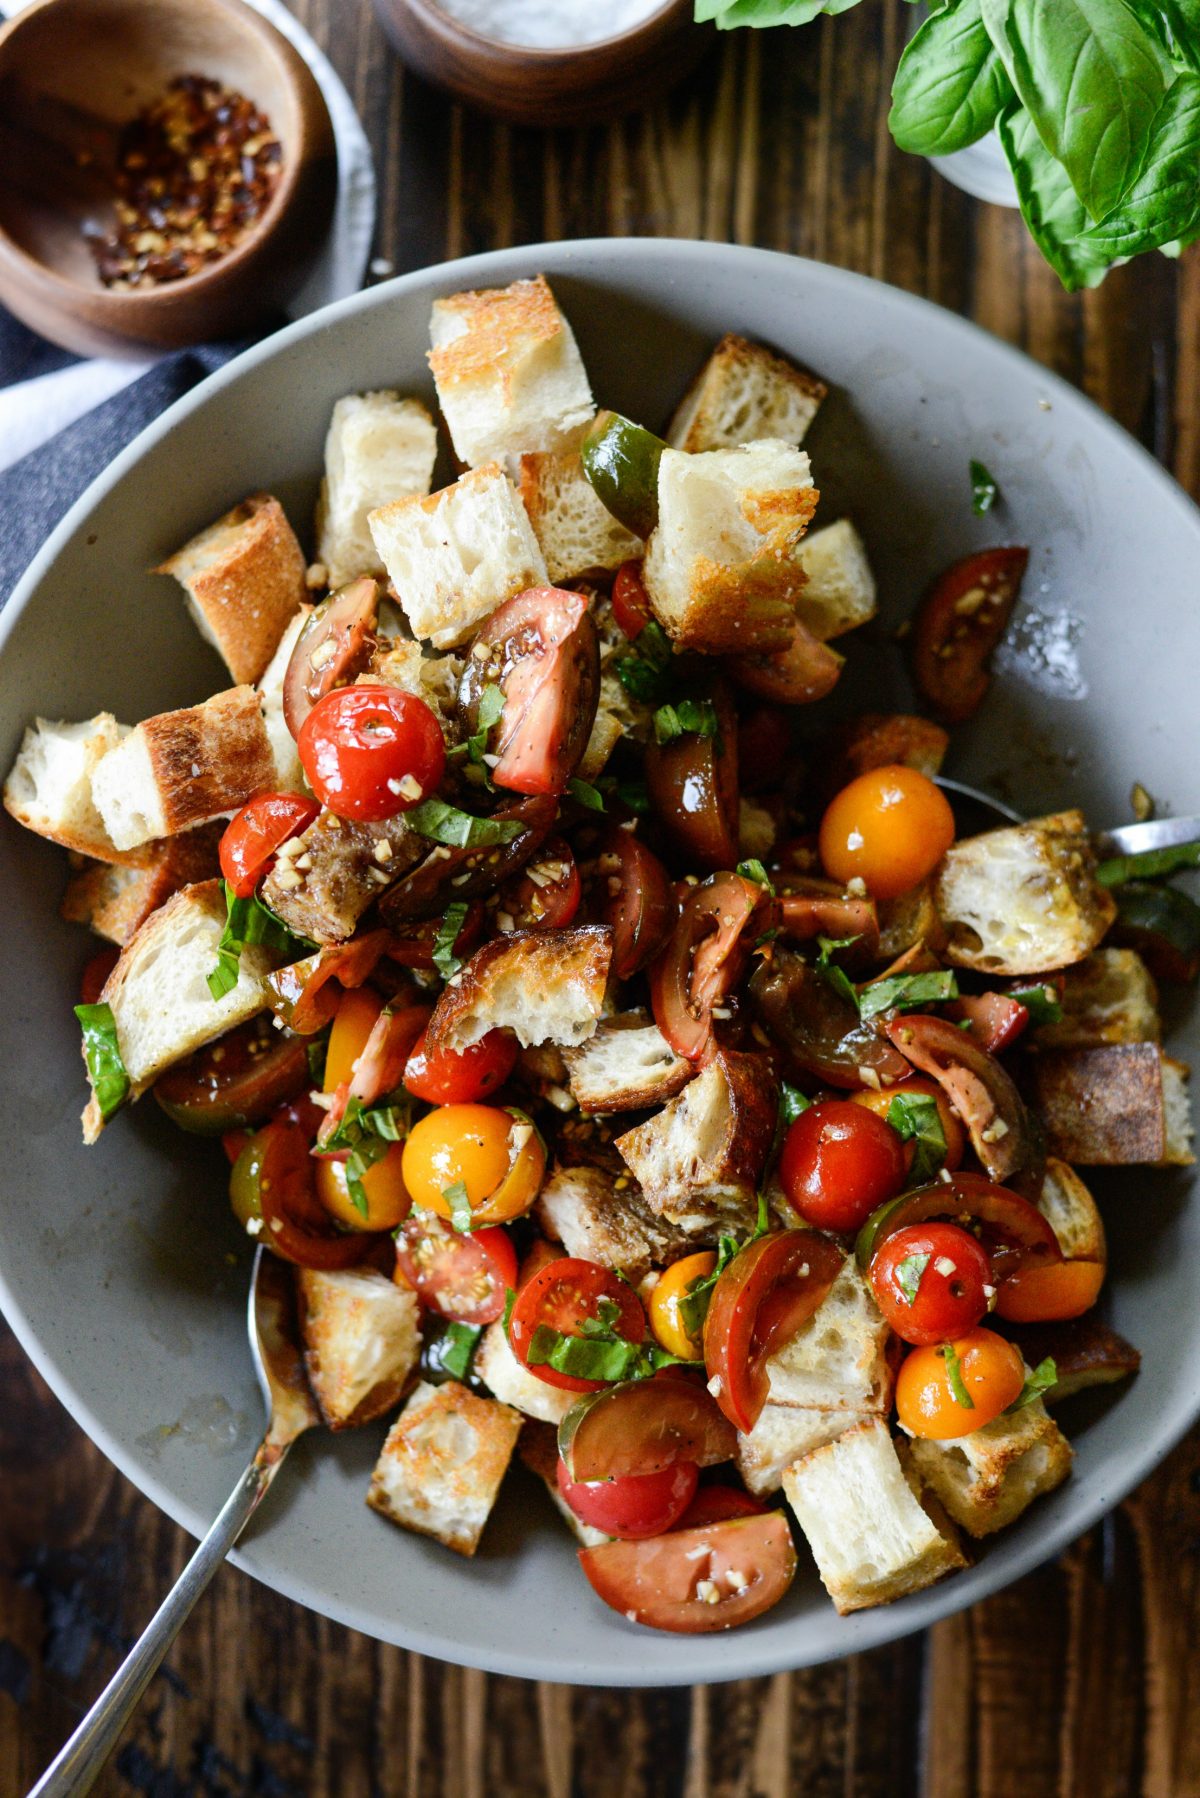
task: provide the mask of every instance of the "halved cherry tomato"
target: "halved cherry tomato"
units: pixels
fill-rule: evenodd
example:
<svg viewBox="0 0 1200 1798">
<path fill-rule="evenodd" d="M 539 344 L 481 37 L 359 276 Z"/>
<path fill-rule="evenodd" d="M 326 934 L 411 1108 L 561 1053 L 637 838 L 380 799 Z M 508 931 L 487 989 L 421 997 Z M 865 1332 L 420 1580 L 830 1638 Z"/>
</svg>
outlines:
<svg viewBox="0 0 1200 1798">
<path fill-rule="evenodd" d="M 581 1398 L 561 1420 L 558 1433 L 558 1449 L 572 1479 L 594 1481 L 652 1472 L 681 1459 L 704 1467 L 732 1460 L 737 1445 L 734 1431 L 702 1382 L 668 1368 L 654 1378 L 622 1382 Z"/>
<path fill-rule="evenodd" d="M 486 1228 L 462 1235 L 431 1211 L 416 1209 L 409 1215 L 396 1234 L 397 1271 L 416 1292 L 423 1307 L 445 1317 L 471 1325 L 487 1325 L 503 1314 L 507 1291 L 517 1287 L 517 1253 L 507 1232 L 499 1228 Z"/>
<path fill-rule="evenodd" d="M 694 1463 L 679 1460 L 651 1473 L 625 1475 L 593 1482 L 573 1481 L 561 1457 L 556 1470 L 559 1493 L 578 1519 L 614 1538 L 634 1540 L 656 1536 L 674 1528 L 687 1510 L 695 1494 L 699 1471 Z"/>
<path fill-rule="evenodd" d="M 988 1287 L 992 1285 L 992 1272 L 987 1254 L 976 1238 L 957 1224 L 936 1222 L 906 1226 L 887 1237 L 871 1260 L 869 1281 L 882 1314 L 904 1342 L 916 1345 L 936 1344 L 967 1334 L 978 1325 L 988 1310 Z"/>
<path fill-rule="evenodd" d="M 446 766 L 443 731 L 431 708 L 415 696 L 393 687 L 369 685 L 341 688 L 326 694 L 307 716 L 298 739 L 298 752 L 310 785 L 321 803 L 339 816 L 362 821 L 382 820 L 412 808 L 435 792 Z"/>
<path fill-rule="evenodd" d="M 631 828 L 614 824 L 600 834 L 594 858 L 587 863 L 587 916 L 613 929 L 612 974 L 620 980 L 629 979 L 649 963 L 665 944 L 676 915 L 676 904 L 667 870 Z"/>
<path fill-rule="evenodd" d="M 955 826 L 950 804 L 934 782 L 916 770 L 897 764 L 868 771 L 846 785 L 825 810 L 818 833 L 822 864 L 834 879 L 845 883 L 858 876 L 875 899 L 891 899 L 911 890 L 931 873 L 955 839 Z"/>
<path fill-rule="evenodd" d="M 495 785 L 525 794 L 562 793 L 583 754 L 594 722 L 599 689 L 599 644 L 586 598 L 577 592 L 555 588 L 532 588 L 503 603 L 480 627 L 465 662 L 457 701 L 468 735 L 476 730 L 480 700 L 487 686 L 500 688 L 504 710 L 487 735 L 487 750 L 498 758 L 490 770 Z"/>
<path fill-rule="evenodd" d="M 317 1198 L 327 1213 L 347 1230 L 377 1232 L 395 1229 L 410 1213 L 412 1202 L 402 1179 L 402 1144 L 392 1143 L 383 1158 L 365 1170 L 360 1181 L 367 1211 L 360 1211 L 350 1190 L 344 1160 L 330 1157 L 319 1158 L 316 1163 L 315 1182 Z"/>
<path fill-rule="evenodd" d="M 765 1402 L 769 1385 L 767 1359 L 782 1342 L 790 1338 L 818 1310 L 842 1267 L 843 1253 L 830 1239 L 806 1228 L 757 1239 L 744 1249 L 726 1267 L 713 1290 L 704 1330 L 705 1362 L 715 1397 L 725 1415 L 743 1434 L 752 1430 Z"/>
<path fill-rule="evenodd" d="M 682 852 L 710 870 L 735 867 L 738 857 L 739 799 L 737 755 L 737 717 L 725 687 L 717 681 L 711 694 L 718 727 L 712 736 L 689 731 L 662 745 L 651 741 L 645 752 L 645 771 L 648 793 L 654 809 Z"/>
<path fill-rule="evenodd" d="M 702 1328 L 699 1334 L 692 1335 L 680 1313 L 680 1302 L 687 1294 L 693 1282 L 706 1278 L 714 1269 L 717 1257 L 715 1251 L 702 1251 L 673 1262 L 657 1280 L 649 1301 L 649 1319 L 652 1331 L 662 1347 L 683 1359 L 703 1361 Z"/>
<path fill-rule="evenodd" d="M 742 1488 L 718 1484 L 699 1487 L 689 1508 L 674 1528 L 679 1529 L 693 1529 L 738 1518 L 762 1515 L 768 1508 L 763 1502 Z"/>
<path fill-rule="evenodd" d="M 257 1203 L 260 1242 L 282 1258 L 300 1266 L 320 1270 L 342 1269 L 361 1260 L 382 1237 L 364 1232 L 339 1231 L 316 1196 L 314 1168 L 305 1134 L 294 1126 L 280 1119 L 268 1125 L 250 1142 L 232 1173 L 231 1192 L 236 1210 L 241 1216 L 247 1198 Z M 243 1204 L 239 1204 L 236 1191 L 244 1189 Z"/>
<path fill-rule="evenodd" d="M 427 970 L 435 969 L 434 951 L 445 924 L 444 916 L 410 922 L 399 921 L 390 929 L 386 953 L 388 959 L 402 966 Z M 482 938 L 486 912 L 481 901 L 475 899 L 469 902 L 467 911 L 450 947 L 460 960 L 469 956 Z"/>
<path fill-rule="evenodd" d="M 250 897 L 274 863 L 276 852 L 285 841 L 302 833 L 321 813 L 316 801 L 299 794 L 270 792 L 256 795 L 236 813 L 221 837 L 219 852 L 221 872 L 237 897 Z"/>
<path fill-rule="evenodd" d="M 932 710 L 944 723 L 962 723 L 974 714 L 988 691 L 991 679 L 987 664 L 1007 625 L 1020 590 L 1029 555 L 1027 548 L 1013 546 L 985 550 L 958 561 L 936 579 L 917 609 L 913 639 L 913 667 L 917 688 Z"/>
<path fill-rule="evenodd" d="M 450 1104 L 429 1113 L 413 1127 L 404 1145 L 404 1178 L 416 1204 L 449 1219 L 454 1214 L 446 1192 L 462 1184 L 474 1227 L 510 1221 L 528 1210 L 537 1196 L 545 1172 L 545 1151 L 537 1132 L 529 1122 L 505 1109 L 475 1104 Z"/>
<path fill-rule="evenodd" d="M 946 1144 L 945 1168 L 953 1173 L 961 1166 L 966 1144 L 966 1133 L 945 1092 L 935 1081 L 916 1075 L 878 1090 L 864 1089 L 851 1095 L 851 1101 L 886 1119 L 895 1097 L 908 1095 L 932 1097 L 935 1101 Z"/>
<path fill-rule="evenodd" d="M 463 1051 L 445 1049 L 429 1054 L 424 1031 L 413 1047 L 404 1070 L 403 1083 L 412 1095 L 435 1105 L 475 1103 L 483 1100 L 500 1088 L 509 1077 L 517 1060 L 518 1045 L 510 1030 L 493 1029 Z"/>
<path fill-rule="evenodd" d="M 99 1002 L 104 987 L 119 958 L 120 951 L 114 944 L 98 950 L 84 966 L 80 979 L 81 1003 L 94 1004 Z"/>
<path fill-rule="evenodd" d="M 373 579 L 361 576 L 314 608 L 300 633 L 290 659 L 283 684 L 284 718 L 293 737 L 297 739 L 308 715 L 319 700 L 335 688 L 347 685 L 364 671 L 371 655 L 379 589 Z"/>
<path fill-rule="evenodd" d="M 964 1022 L 968 1025 L 967 1033 L 989 1054 L 998 1054 L 1010 1047 L 1023 1033 L 1029 1022 L 1029 1009 L 1012 996 L 999 992 L 988 992 L 980 994 L 965 995 L 944 1008 L 943 1015 L 955 1023 Z"/>
<path fill-rule="evenodd" d="M 578 913 L 582 891 L 580 875 L 570 847 L 562 837 L 549 839 L 519 874 L 510 879 L 499 890 L 495 917 L 501 929 L 549 929 L 566 928 Z"/>
<path fill-rule="evenodd" d="M 812 1105 L 792 1122 L 784 1139 L 779 1170 L 781 1183 L 793 1209 L 809 1224 L 831 1231 L 857 1231 L 876 1208 L 899 1192 L 905 1179 L 908 1158 L 899 1134 L 872 1112 L 843 1099 L 827 1099 Z"/>
<path fill-rule="evenodd" d="M 384 1007 L 383 997 L 372 988 L 358 987 L 341 994 L 327 1045 L 323 1085 L 325 1093 L 336 1093 L 340 1087 L 349 1085 L 357 1061 L 365 1046 Z"/>
<path fill-rule="evenodd" d="M 402 1084 L 409 1057 L 428 1024 L 432 1009 L 427 1005 L 388 1005 L 379 1013 L 365 1042 L 355 1061 L 348 1087 L 348 1098 L 358 1098 L 364 1107 L 373 1105 Z"/>
<path fill-rule="evenodd" d="M 341 944 L 328 946 L 302 961 L 280 968 L 266 977 L 272 1010 L 291 1031 L 302 1036 L 318 1032 L 336 1013 L 345 990 L 361 987 L 376 967 L 389 943 L 389 931 L 375 930 Z"/>
<path fill-rule="evenodd" d="M 637 1293 L 614 1273 L 583 1259 L 559 1256 L 526 1281 L 519 1291 L 509 1324 L 509 1340 L 515 1355 L 528 1370 L 549 1385 L 573 1392 L 599 1392 L 606 1383 L 565 1374 L 543 1363 L 531 1364 L 528 1357 L 536 1330 L 543 1325 L 564 1335 L 578 1336 L 585 1321 L 598 1318 L 601 1301 L 610 1301 L 618 1307 L 615 1332 L 634 1344 L 645 1340 L 646 1317 Z"/>
<path fill-rule="evenodd" d="M 554 795 L 542 795 L 501 803 L 490 815 L 495 821 L 519 823 L 519 834 L 506 843 L 473 847 L 447 848 L 441 845 L 385 893 L 380 905 L 381 914 L 393 929 L 401 928 L 408 920 L 435 917 L 456 901 L 471 900 L 498 887 L 499 883 L 524 865 L 544 841 L 557 819 L 558 803 Z"/>
<path fill-rule="evenodd" d="M 713 1041 L 713 1010 L 739 981 L 745 969 L 752 945 L 751 923 L 769 904 L 764 888 L 742 876 L 723 871 L 691 890 L 666 947 L 649 971 L 652 1010 L 660 1030 L 677 1053 L 694 1060 L 702 1057 Z"/>
<path fill-rule="evenodd" d="M 786 1594 L 795 1573 L 796 1555 L 788 1522 L 782 1511 L 775 1511 L 679 1530 L 642 1541 L 615 1541 L 580 1551 L 580 1563 L 590 1584 L 603 1601 L 634 1622 L 677 1633 L 708 1633 L 731 1628 L 763 1614 Z"/>
<path fill-rule="evenodd" d="M 268 1016 L 241 1025 L 164 1072 L 154 1084 L 153 1093 L 161 1108 L 184 1130 L 215 1136 L 236 1127 L 262 1124 L 280 1104 L 298 1095 L 309 1083 L 306 1046 L 300 1038 L 285 1036 L 272 1028 Z"/>
<path fill-rule="evenodd" d="M 844 663 L 844 657 L 817 638 L 796 618 L 791 623 L 791 639 L 787 646 L 772 653 L 737 656 L 731 659 L 730 670 L 736 682 L 761 698 L 782 705 L 802 705 L 812 703 L 826 696 L 836 684 Z"/>
<path fill-rule="evenodd" d="M 1049 1222 L 1037 1207 L 1016 1193 L 973 1172 L 957 1172 L 949 1181 L 937 1180 L 899 1196 L 873 1213 L 858 1235 L 855 1251 L 860 1269 L 866 1271 L 884 1239 L 907 1225 L 927 1222 L 936 1218 L 982 1227 L 995 1261 L 1019 1256 L 1022 1261 L 1057 1262 L 1063 1260 L 1061 1248 Z"/>
<path fill-rule="evenodd" d="M 630 560 L 620 565 L 613 580 L 611 602 L 614 618 L 627 639 L 634 641 L 650 620 L 651 611 L 642 576 L 642 561 Z"/>
<path fill-rule="evenodd" d="M 1056 1264 L 1032 1263 L 1017 1267 L 998 1287 L 995 1310 L 999 1316 L 1016 1323 L 1036 1323 L 1065 1320 L 1080 1316 L 1094 1305 L 1102 1287 L 1106 1270 L 1103 1262 L 1068 1260 Z"/>
<path fill-rule="evenodd" d="M 777 706 L 761 705 L 740 719 L 738 731 L 738 764 L 741 788 L 752 792 L 779 787 L 794 761 L 794 731 L 792 718 L 787 711 Z"/>
<path fill-rule="evenodd" d="M 915 1347 L 901 1364 L 896 1387 L 896 1403 L 899 1422 L 910 1435 L 933 1440 L 953 1440 L 985 1427 L 1018 1398 L 1024 1385 L 1024 1365 L 1020 1349 L 991 1330 L 978 1328 L 946 1345 Z M 956 1391 L 951 1356 L 956 1358 L 959 1380 L 969 1402 L 964 1404 Z"/>
</svg>

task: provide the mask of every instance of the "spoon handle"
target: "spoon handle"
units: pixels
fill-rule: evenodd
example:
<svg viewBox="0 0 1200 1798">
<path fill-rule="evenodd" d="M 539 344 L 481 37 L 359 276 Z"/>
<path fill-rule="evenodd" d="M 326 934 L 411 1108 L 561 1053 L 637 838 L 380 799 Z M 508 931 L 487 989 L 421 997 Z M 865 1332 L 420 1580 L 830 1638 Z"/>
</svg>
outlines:
<svg viewBox="0 0 1200 1798">
<path fill-rule="evenodd" d="M 58 1755 L 29 1793 L 29 1798 L 82 1798 L 92 1787 L 153 1676 L 184 1623 L 268 1489 L 288 1444 L 263 1446 L 241 1478 L 213 1524 L 132 1650 Z"/>
</svg>

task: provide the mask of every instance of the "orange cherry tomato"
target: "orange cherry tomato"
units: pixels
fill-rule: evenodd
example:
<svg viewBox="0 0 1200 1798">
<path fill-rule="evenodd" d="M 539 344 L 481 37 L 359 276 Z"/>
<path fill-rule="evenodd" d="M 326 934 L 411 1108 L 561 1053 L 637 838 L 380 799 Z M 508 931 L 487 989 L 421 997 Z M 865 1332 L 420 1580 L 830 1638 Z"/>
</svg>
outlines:
<svg viewBox="0 0 1200 1798">
<path fill-rule="evenodd" d="M 994 1420 L 1019 1396 L 1024 1384 L 1024 1365 L 1019 1348 L 991 1330 L 980 1327 L 947 1345 L 915 1347 L 900 1366 L 896 1390 L 897 1415 L 901 1426 L 913 1436 L 936 1440 L 950 1440 L 970 1434 Z M 971 1403 L 965 1404 L 956 1392 L 949 1349 L 956 1358 L 960 1384 Z"/>
<path fill-rule="evenodd" d="M 402 1144 L 391 1144 L 383 1158 L 365 1171 L 360 1182 L 368 1206 L 365 1216 L 358 1208 L 350 1192 L 345 1163 L 339 1159 L 328 1157 L 315 1159 L 315 1182 L 317 1198 L 328 1214 L 344 1227 L 354 1231 L 379 1231 L 395 1229 L 408 1215 L 413 1203 L 402 1178 Z"/>
<path fill-rule="evenodd" d="M 680 1314 L 680 1303 L 693 1282 L 707 1277 L 714 1269 L 717 1257 L 714 1251 L 703 1251 L 675 1261 L 665 1270 L 655 1285 L 649 1301 L 648 1312 L 652 1332 L 661 1346 L 669 1352 L 687 1360 L 703 1361 L 702 1333 L 693 1336 Z"/>
<path fill-rule="evenodd" d="M 545 1152 L 536 1130 L 525 1119 L 505 1109 L 477 1104 L 450 1104 L 429 1113 L 414 1126 L 403 1147 L 403 1177 L 415 1204 L 453 1220 L 453 1202 L 446 1194 L 461 1185 L 465 1190 L 473 1227 L 507 1222 L 529 1210 L 540 1188 L 545 1170 Z"/>
<path fill-rule="evenodd" d="M 908 891 L 928 876 L 954 841 L 955 827 L 950 805 L 936 784 L 920 772 L 898 764 L 872 770 L 851 781 L 832 801 L 822 819 L 819 834 L 820 857 L 828 875 L 844 883 L 859 876 L 873 898 L 892 899 Z"/>
<path fill-rule="evenodd" d="M 998 1315 L 1012 1322 L 1031 1323 L 1066 1320 L 1080 1316 L 1096 1302 L 1105 1276 L 1105 1265 L 1101 1262 L 1078 1260 L 1049 1264 L 1031 1262 L 1017 1268 L 998 1288 L 995 1307 Z"/>
<path fill-rule="evenodd" d="M 333 1092 L 353 1078 L 354 1065 L 366 1044 L 384 1004 L 382 996 L 373 989 L 364 986 L 347 990 L 340 1000 L 331 1031 L 327 1050 L 324 1077 L 324 1091 Z"/>
<path fill-rule="evenodd" d="M 944 1166 L 953 1173 L 961 1167 L 966 1145 L 966 1134 L 961 1120 L 952 1108 L 945 1092 L 935 1081 L 918 1075 L 877 1091 L 864 1089 L 848 1095 L 852 1103 L 860 1105 L 886 1119 L 893 1099 L 899 1095 L 923 1095 L 935 1099 L 947 1147 Z"/>
</svg>

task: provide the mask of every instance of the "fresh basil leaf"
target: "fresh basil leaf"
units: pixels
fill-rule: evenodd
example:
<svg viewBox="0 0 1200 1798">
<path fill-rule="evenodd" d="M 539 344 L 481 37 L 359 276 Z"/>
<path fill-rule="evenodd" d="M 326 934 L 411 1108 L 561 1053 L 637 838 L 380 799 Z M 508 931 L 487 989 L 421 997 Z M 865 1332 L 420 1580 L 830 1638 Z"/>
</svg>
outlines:
<svg viewBox="0 0 1200 1798">
<path fill-rule="evenodd" d="M 785 1128 L 810 1107 L 811 1102 L 798 1088 L 781 1082 L 779 1106 L 779 1118 Z"/>
<path fill-rule="evenodd" d="M 1030 1025 L 1036 1027 L 1040 1025 L 1060 1022 L 1063 1017 L 1063 1010 L 1056 988 L 1049 984 L 1038 984 L 1030 986 L 1015 985 L 1009 988 L 1006 995 L 1025 1007 L 1029 1014 Z"/>
<path fill-rule="evenodd" d="M 1056 1385 L 1058 1379 L 1056 1363 L 1052 1356 L 1047 1356 L 1026 1379 L 1019 1395 L 1006 1409 L 1005 1415 L 1015 1412 L 1042 1396 Z"/>
<path fill-rule="evenodd" d="M 1184 869 L 1200 866 L 1200 841 L 1193 842 L 1116 857 L 1103 861 L 1096 867 L 1095 876 L 1098 882 L 1105 887 L 1117 886 L 1132 880 L 1149 880 L 1165 878 Z M 1197 180 L 1200 185 L 1200 164 L 1198 164 Z"/>
<path fill-rule="evenodd" d="M 948 1379 L 953 1396 L 958 1404 L 965 1408 L 974 1409 L 974 1403 L 963 1379 L 960 1359 L 952 1343 L 945 1343 L 939 1348 L 938 1352 L 946 1362 Z"/>
<path fill-rule="evenodd" d="M 1176 68 L 1195 72 L 1200 71 L 1200 0 L 1125 0 L 1150 34 L 1154 37 Z"/>
<path fill-rule="evenodd" d="M 473 1228 L 473 1212 L 465 1182 L 459 1180 L 442 1190 L 442 1197 L 449 1207 L 450 1221 L 454 1230 L 461 1234 L 469 1234 Z"/>
<path fill-rule="evenodd" d="M 969 463 L 969 470 L 972 493 L 972 509 L 975 514 L 981 516 L 989 512 L 997 499 L 999 491 L 995 478 L 981 461 L 972 458 Z"/>
<path fill-rule="evenodd" d="M 940 970 L 910 975 L 900 975 L 873 981 L 857 994 L 860 1016 L 866 1021 L 889 1010 L 902 1012 L 919 1009 L 925 1005 L 945 1002 L 958 998 L 958 987 L 954 972 Z"/>
<path fill-rule="evenodd" d="M 907 1255 L 896 1267 L 896 1279 L 907 1302 L 910 1306 L 915 1303 L 921 1279 L 931 1259 L 929 1252 L 920 1252 Z"/>
<path fill-rule="evenodd" d="M 904 1141 L 912 1141 L 915 1145 L 914 1157 L 908 1173 L 908 1184 L 913 1186 L 924 1184 L 933 1177 L 944 1164 L 947 1152 L 947 1143 L 937 1102 L 931 1094 L 896 1094 L 889 1105 L 885 1120 Z"/>
<path fill-rule="evenodd" d="M 430 799 L 404 813 L 406 823 L 422 837 L 453 847 L 475 847 L 509 842 L 519 836 L 523 827 L 519 821 L 477 817 L 441 800 Z"/>
<path fill-rule="evenodd" d="M 618 798 L 635 816 L 648 815 L 650 810 L 649 796 L 645 782 L 637 781 L 617 782 L 614 789 Z"/>
<path fill-rule="evenodd" d="M 849 946 L 858 940 L 857 935 L 835 940 L 820 935 L 817 940 L 819 951 L 815 969 L 839 995 L 853 1005 L 857 1011 L 859 1004 L 859 993 L 843 969 L 831 959 L 836 951 Z"/>
<path fill-rule="evenodd" d="M 616 658 L 613 665 L 618 679 L 633 698 L 647 704 L 656 705 L 668 697 L 672 681 L 670 671 L 673 654 L 672 643 L 657 621 L 652 619 L 643 627 L 630 651 Z"/>
<path fill-rule="evenodd" d="M 1097 285 L 1108 271 L 1108 260 L 1079 241 L 1090 222 L 1065 170 L 1045 149 L 1028 114 L 1018 105 L 1003 113 L 997 129 L 1015 182 L 1022 215 L 1037 245 L 1068 291 Z"/>
<path fill-rule="evenodd" d="M 219 1000 L 238 985 L 241 952 L 248 945 L 261 945 L 293 959 L 299 959 L 305 950 L 314 949 L 318 946 L 295 933 L 254 895 L 238 898 L 227 880 L 224 884 L 226 903 L 226 921 L 218 946 L 217 966 L 207 975 L 207 984 L 213 1000 Z"/>
<path fill-rule="evenodd" d="M 458 1321 L 450 1321 L 444 1330 L 439 1359 L 441 1368 L 453 1378 L 461 1382 L 468 1374 L 473 1356 L 482 1334 L 482 1326 L 466 1324 Z"/>
<path fill-rule="evenodd" d="M 715 21 L 719 29 L 731 29 L 742 26 L 804 25 L 826 12 L 834 14 L 849 10 L 858 0 L 696 0 L 694 15 L 696 22 Z"/>
<path fill-rule="evenodd" d="M 308 1073 L 314 1087 L 319 1089 L 323 1088 L 325 1070 L 331 1026 L 326 1026 L 323 1030 L 306 1040 L 306 1054 Z"/>
<path fill-rule="evenodd" d="M 736 871 L 739 876 L 764 888 L 768 895 L 774 896 L 774 887 L 761 861 L 754 858 L 738 863 Z"/>
<path fill-rule="evenodd" d="M 500 719 L 503 713 L 505 701 L 503 690 L 498 684 L 488 683 L 482 688 L 476 712 L 476 733 L 489 731 Z"/>
<path fill-rule="evenodd" d="M 505 1307 L 500 1321 L 503 1332 L 508 1335 L 510 1323 L 517 1296 L 516 1291 L 511 1287 L 506 1289 Z"/>
<path fill-rule="evenodd" d="M 123 1061 L 117 1034 L 114 1015 L 108 1003 L 79 1004 L 73 1009 L 82 1029 L 84 1054 L 93 1092 L 102 1117 L 105 1122 L 119 1109 L 129 1095 L 131 1082 Z"/>
<path fill-rule="evenodd" d="M 959 4 L 928 17 L 902 53 L 893 83 L 889 128 L 900 149 L 923 155 L 946 155 L 978 141 L 993 128 L 1002 110 L 1013 99 L 1013 90 L 981 18 L 979 0 L 960 0 Z"/>
<path fill-rule="evenodd" d="M 654 1343 L 633 1343 L 616 1333 L 615 1325 L 620 1316 L 620 1308 L 611 1300 L 601 1300 L 595 1316 L 582 1321 L 580 1335 L 567 1335 L 547 1325 L 540 1325 L 533 1331 L 526 1357 L 529 1365 L 548 1365 L 573 1377 L 614 1382 L 649 1378 L 663 1366 L 695 1364 L 685 1358 L 672 1355 Z"/>
<path fill-rule="evenodd" d="M 662 747 L 685 734 L 696 734 L 707 738 L 716 737 L 719 728 L 717 714 L 713 703 L 706 699 L 680 699 L 662 706 L 655 711 L 653 719 L 656 741 Z"/>
<path fill-rule="evenodd" d="M 444 913 L 435 936 L 432 957 L 435 966 L 447 981 L 461 970 L 464 962 L 453 953 L 469 908 L 466 901 L 458 901 L 449 905 Z"/>
<path fill-rule="evenodd" d="M 380 1104 L 367 1109 L 358 1096 L 351 1096 L 335 1129 L 320 1145 L 325 1152 L 348 1151 L 344 1166 L 348 1194 L 360 1215 L 366 1218 L 369 1212 L 368 1200 L 362 1181 L 368 1170 L 385 1157 L 392 1145 L 403 1140 L 407 1133 L 410 1115 L 407 1101 Z"/>
<path fill-rule="evenodd" d="M 574 776 L 568 782 L 568 791 L 575 800 L 588 809 L 601 813 L 605 811 L 604 797 L 596 787 Z"/>
<path fill-rule="evenodd" d="M 1113 211 L 1083 234 L 1082 244 L 1111 261 L 1192 236 L 1200 227 L 1200 74 L 1180 74 L 1166 94 L 1153 125 L 1144 171 L 1123 195 Z"/>
</svg>

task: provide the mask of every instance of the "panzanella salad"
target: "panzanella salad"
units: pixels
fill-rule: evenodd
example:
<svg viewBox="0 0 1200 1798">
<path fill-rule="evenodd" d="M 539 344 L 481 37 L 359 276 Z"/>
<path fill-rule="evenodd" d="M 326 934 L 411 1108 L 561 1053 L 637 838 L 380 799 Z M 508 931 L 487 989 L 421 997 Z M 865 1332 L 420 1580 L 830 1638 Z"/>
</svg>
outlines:
<svg viewBox="0 0 1200 1798">
<path fill-rule="evenodd" d="M 423 403 L 390 391 L 350 395 L 333 408 L 311 563 L 276 499 L 254 493 L 163 563 L 230 669 L 228 689 L 129 728 L 112 717 L 32 724 L 4 792 L 14 817 L 73 853 L 64 911 L 110 943 L 87 967 L 81 1005 L 89 1143 L 147 1091 L 182 1128 L 224 1141 L 235 1217 L 253 1239 L 294 1265 L 310 1381 L 331 1429 L 390 1421 L 366 1499 L 382 1518 L 472 1555 L 515 1453 L 539 1477 L 574 1535 L 591 1592 L 636 1625 L 707 1632 L 753 1620 L 788 1592 L 801 1529 L 836 1607 L 846 1613 L 925 1588 L 1068 1476 L 1072 1457 L 1056 1408 L 1080 1387 L 1129 1376 L 1139 1355 L 1096 1314 L 1106 1275 L 1105 1228 L 1079 1167 L 1190 1162 L 1185 1068 L 1162 1052 L 1156 982 L 1196 979 L 1200 909 L 1163 878 L 1195 852 L 1101 863 L 1075 809 L 961 840 L 937 776 L 951 729 L 977 711 L 1025 570 L 1026 549 L 1001 545 L 935 573 L 907 636 L 920 712 L 827 721 L 822 707 L 876 602 L 868 554 L 850 519 L 823 520 L 803 438 L 826 393 L 818 378 L 736 335 L 715 348 L 660 438 L 642 422 L 597 409 L 572 331 L 543 278 L 436 302 L 429 364 L 461 476 L 432 493 L 437 431 Z M 964 508 L 995 481 L 964 462 Z"/>
</svg>

